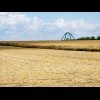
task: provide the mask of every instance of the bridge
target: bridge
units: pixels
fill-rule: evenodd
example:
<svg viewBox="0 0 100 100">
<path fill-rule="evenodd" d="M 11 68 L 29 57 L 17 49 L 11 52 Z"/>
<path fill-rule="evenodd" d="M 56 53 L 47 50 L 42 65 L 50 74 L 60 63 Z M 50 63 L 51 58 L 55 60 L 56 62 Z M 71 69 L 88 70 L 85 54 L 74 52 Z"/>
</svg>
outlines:
<svg viewBox="0 0 100 100">
<path fill-rule="evenodd" d="M 61 40 L 75 40 L 74 36 L 69 32 L 68 32 L 64 34 Z M 69 37 L 68 38 L 68 36 L 69 36 Z"/>
</svg>

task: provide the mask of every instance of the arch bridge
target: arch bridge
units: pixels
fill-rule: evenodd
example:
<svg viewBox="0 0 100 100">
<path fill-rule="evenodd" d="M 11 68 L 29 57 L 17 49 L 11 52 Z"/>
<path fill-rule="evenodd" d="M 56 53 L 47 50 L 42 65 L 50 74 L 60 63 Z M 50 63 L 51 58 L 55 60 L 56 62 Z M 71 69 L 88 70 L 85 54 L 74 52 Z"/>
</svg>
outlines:
<svg viewBox="0 0 100 100">
<path fill-rule="evenodd" d="M 68 32 L 64 34 L 61 40 L 75 40 L 74 36 L 69 32 Z M 68 36 L 69 36 L 69 37 L 68 38 Z"/>
</svg>

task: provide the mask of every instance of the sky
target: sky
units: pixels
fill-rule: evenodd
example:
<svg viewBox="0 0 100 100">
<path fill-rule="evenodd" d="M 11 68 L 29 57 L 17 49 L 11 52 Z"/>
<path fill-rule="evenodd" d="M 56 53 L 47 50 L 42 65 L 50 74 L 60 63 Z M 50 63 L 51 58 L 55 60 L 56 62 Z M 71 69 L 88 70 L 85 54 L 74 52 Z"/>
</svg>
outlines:
<svg viewBox="0 0 100 100">
<path fill-rule="evenodd" d="M 64 33 L 68 32 L 72 33 L 75 38 L 77 38 L 87 36 L 96 36 L 94 37 L 100 36 L 100 12 L 0 12 L 0 41 L 9 41 L 15 40 L 13 41 L 26 40 L 60 40 L 64 34 Z"/>
</svg>

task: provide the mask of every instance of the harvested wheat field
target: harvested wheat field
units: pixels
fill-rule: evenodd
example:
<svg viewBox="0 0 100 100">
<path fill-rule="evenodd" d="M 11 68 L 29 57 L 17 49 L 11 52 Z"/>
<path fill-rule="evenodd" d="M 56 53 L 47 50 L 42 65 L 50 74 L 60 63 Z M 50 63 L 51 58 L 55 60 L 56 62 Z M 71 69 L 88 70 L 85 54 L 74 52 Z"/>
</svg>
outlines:
<svg viewBox="0 0 100 100">
<path fill-rule="evenodd" d="M 49 40 L 45 41 L 0 41 L 0 45 L 12 46 L 19 47 L 35 48 L 48 49 L 62 50 L 66 50 L 79 51 L 95 51 L 98 52 L 96 51 L 100 52 L 100 40 L 72 40 L 68 41 L 70 40 L 63 41 L 55 40 L 56 41 L 52 40 L 48 41 Z"/>
<path fill-rule="evenodd" d="M 44 49 L 28 48 L 12 47 L 0 46 L 0 86 L 24 86 L 43 87 L 41 86 L 50 87 L 78 87 L 76 86 L 83 87 L 93 87 L 100 86 L 100 52 L 95 52 L 77 51 L 70 51 L 62 50 Z"/>
</svg>

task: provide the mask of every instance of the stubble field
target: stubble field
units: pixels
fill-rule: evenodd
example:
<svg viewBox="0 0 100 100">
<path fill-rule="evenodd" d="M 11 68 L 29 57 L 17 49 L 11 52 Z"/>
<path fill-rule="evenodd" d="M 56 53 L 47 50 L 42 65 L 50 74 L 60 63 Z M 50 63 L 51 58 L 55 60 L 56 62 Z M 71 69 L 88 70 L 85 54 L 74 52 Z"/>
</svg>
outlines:
<svg viewBox="0 0 100 100">
<path fill-rule="evenodd" d="M 25 48 L 6 46 L 0 46 L 0 86 L 27 86 L 40 87 L 44 86 L 49 87 L 72 87 L 80 86 L 89 87 L 93 87 L 100 86 L 100 52 L 95 52 L 77 51 L 57 50 L 49 49 L 29 48 Z M 99 49 L 99 44 L 93 45 L 95 44 L 90 43 L 92 48 L 98 46 Z M 85 46 L 89 44 L 89 43 L 85 44 L 83 45 Z M 75 45 L 78 46 L 79 44 Z M 74 43 L 71 44 L 74 45 Z M 82 46 L 82 44 L 79 45 Z"/>
</svg>

